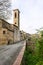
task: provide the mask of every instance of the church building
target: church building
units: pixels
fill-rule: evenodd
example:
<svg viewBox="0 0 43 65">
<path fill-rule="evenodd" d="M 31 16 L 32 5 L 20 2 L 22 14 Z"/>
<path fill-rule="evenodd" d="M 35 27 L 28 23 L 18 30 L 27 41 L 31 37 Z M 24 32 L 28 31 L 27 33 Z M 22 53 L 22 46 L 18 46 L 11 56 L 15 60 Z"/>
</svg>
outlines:
<svg viewBox="0 0 43 65">
<path fill-rule="evenodd" d="M 11 44 L 15 42 L 20 41 L 20 33 L 19 26 L 20 28 L 19 21 L 20 17 L 19 19 L 20 15 L 20 13 L 18 9 L 14 9 L 16 10 L 13 10 L 13 16 L 14 14 L 13 21 L 15 23 L 11 24 L 9 23 L 3 19 L 0 19 L 0 45 L 9 44 Z"/>
</svg>

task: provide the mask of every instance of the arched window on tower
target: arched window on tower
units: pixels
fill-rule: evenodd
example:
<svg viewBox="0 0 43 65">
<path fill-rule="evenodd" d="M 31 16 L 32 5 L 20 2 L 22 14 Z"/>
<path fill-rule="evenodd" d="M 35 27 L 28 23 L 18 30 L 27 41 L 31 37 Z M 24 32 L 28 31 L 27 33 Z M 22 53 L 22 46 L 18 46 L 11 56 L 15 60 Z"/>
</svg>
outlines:
<svg viewBox="0 0 43 65">
<path fill-rule="evenodd" d="M 15 19 L 17 16 L 16 11 L 15 13 Z"/>
</svg>

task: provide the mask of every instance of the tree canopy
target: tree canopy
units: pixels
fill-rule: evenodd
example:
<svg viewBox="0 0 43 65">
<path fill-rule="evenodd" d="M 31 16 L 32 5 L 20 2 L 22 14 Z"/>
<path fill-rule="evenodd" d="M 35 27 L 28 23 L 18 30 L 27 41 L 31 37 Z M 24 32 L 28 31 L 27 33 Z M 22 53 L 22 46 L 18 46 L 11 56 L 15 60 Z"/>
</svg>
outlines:
<svg viewBox="0 0 43 65">
<path fill-rule="evenodd" d="M 9 0 L 0 0 L 0 18 L 3 19 L 9 19 L 11 16 L 11 1 Z"/>
</svg>

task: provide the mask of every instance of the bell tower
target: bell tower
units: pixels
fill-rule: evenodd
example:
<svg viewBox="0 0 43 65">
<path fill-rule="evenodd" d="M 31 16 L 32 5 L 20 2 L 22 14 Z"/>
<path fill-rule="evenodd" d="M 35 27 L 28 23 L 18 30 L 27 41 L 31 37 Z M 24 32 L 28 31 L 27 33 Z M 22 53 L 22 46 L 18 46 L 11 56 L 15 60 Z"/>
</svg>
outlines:
<svg viewBox="0 0 43 65">
<path fill-rule="evenodd" d="M 18 27 L 19 29 L 19 25 L 20 15 L 20 11 L 18 9 L 16 9 L 14 10 L 13 11 L 14 18 L 13 16 L 14 25 Z"/>
</svg>

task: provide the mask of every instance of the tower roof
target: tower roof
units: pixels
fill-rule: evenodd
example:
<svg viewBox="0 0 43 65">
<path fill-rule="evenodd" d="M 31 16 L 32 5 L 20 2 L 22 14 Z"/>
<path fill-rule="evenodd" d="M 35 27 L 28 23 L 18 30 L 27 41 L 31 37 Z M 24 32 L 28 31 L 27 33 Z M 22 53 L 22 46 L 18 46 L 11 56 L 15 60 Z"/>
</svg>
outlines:
<svg viewBox="0 0 43 65">
<path fill-rule="evenodd" d="M 12 11 L 18 11 L 20 13 L 19 9 L 15 9 Z"/>
</svg>

